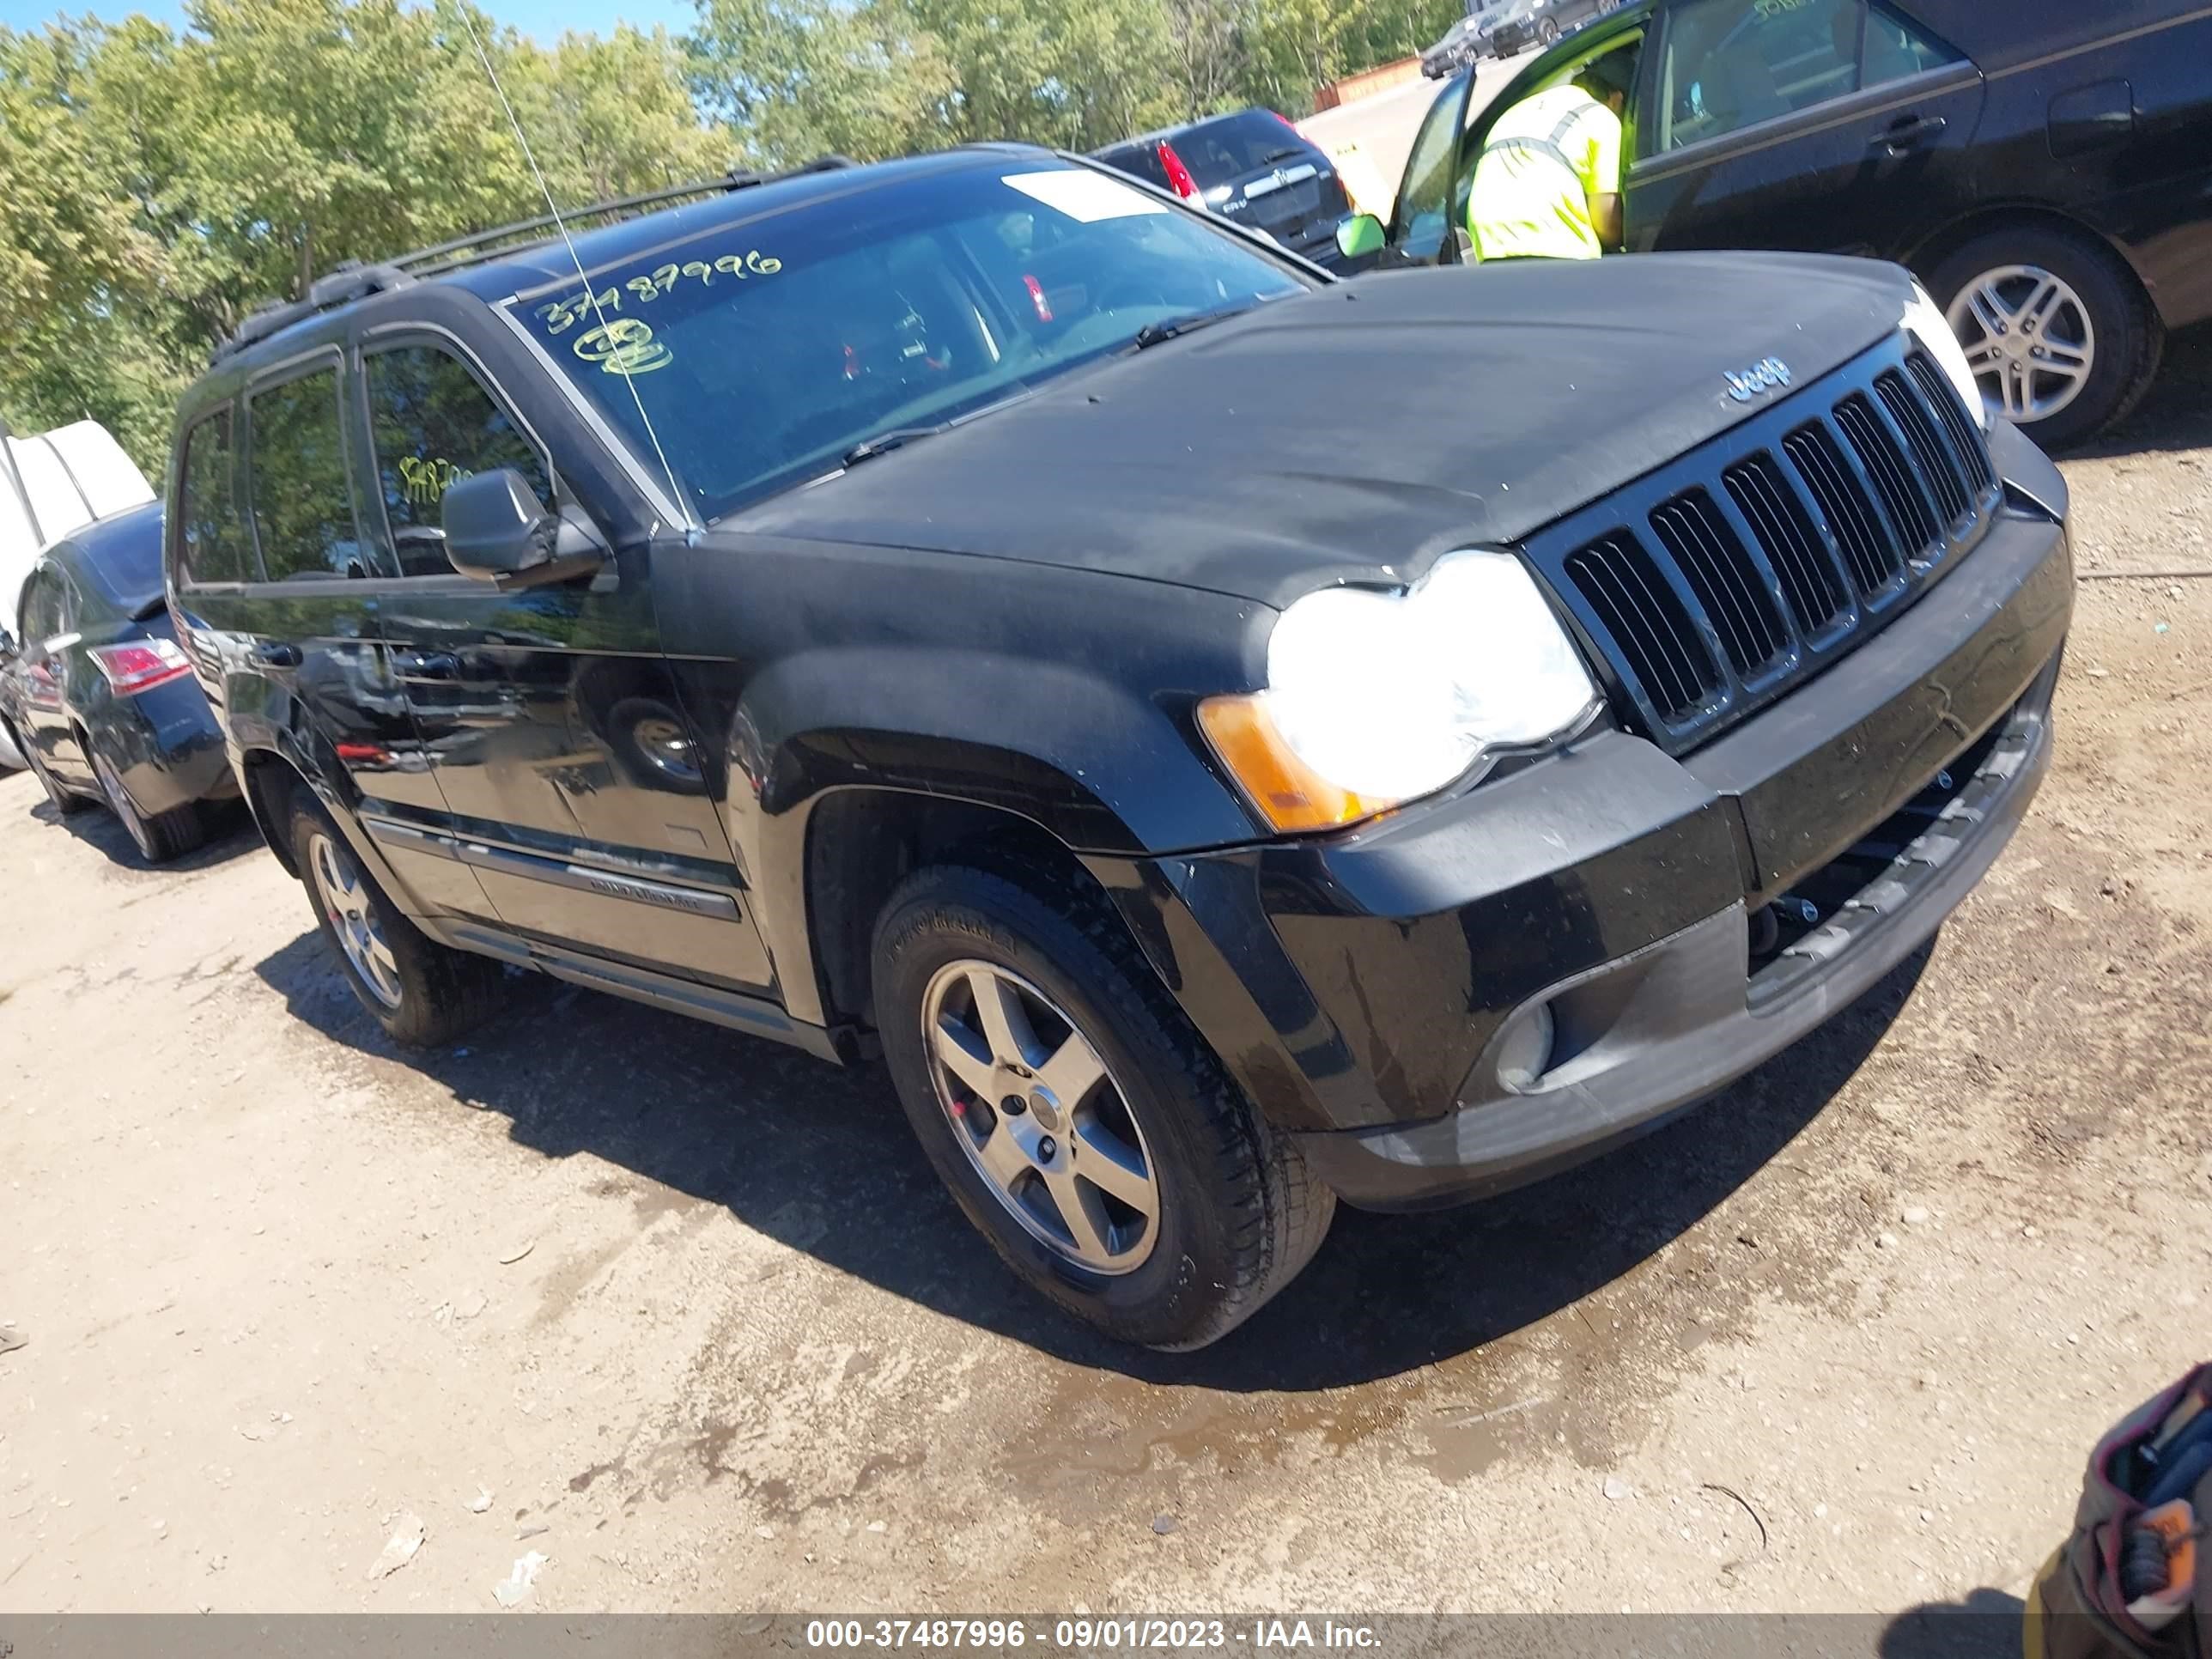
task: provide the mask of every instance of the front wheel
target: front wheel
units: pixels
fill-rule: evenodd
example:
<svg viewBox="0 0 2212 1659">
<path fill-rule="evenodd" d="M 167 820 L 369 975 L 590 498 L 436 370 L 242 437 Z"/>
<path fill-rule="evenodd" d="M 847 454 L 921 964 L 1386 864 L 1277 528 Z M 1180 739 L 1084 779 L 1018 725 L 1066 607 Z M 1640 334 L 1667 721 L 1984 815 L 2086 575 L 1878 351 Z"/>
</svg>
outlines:
<svg viewBox="0 0 2212 1659">
<path fill-rule="evenodd" d="M 1538 44 L 1547 47 L 1558 40 L 1559 33 L 1559 25 L 1555 20 L 1547 18 L 1539 24 L 1536 32 Z"/>
<path fill-rule="evenodd" d="M 2162 350 L 2162 328 L 2142 287 L 2115 254 L 2086 236 L 2041 225 L 2025 225 L 1979 236 L 1943 262 L 1929 283 L 1966 350 L 1986 402 L 2047 448 L 2057 449 L 2087 441 L 2126 416 L 2148 388 Z"/>
<path fill-rule="evenodd" d="M 291 837 L 296 866 L 302 874 L 316 917 L 356 999 L 395 1041 L 414 1046 L 435 1046 L 449 1042 L 480 1024 L 498 1005 L 501 971 L 488 959 L 437 945 L 412 924 L 362 866 L 340 831 L 310 792 L 300 787 L 293 794 Z"/>
<path fill-rule="evenodd" d="M 933 1163 L 966 1213 L 1020 1277 L 1068 1310 L 1120 1340 L 1164 1349 L 1193 1349 L 1223 1337 L 1296 1276 L 1319 1247 L 1334 1213 L 1334 1196 L 1261 1117 L 1146 967 L 1109 907 L 1071 878 L 1025 869 L 1019 883 L 981 869 L 944 865 L 916 872 L 892 896 L 878 923 L 874 955 L 875 1009 L 885 1056 L 903 1107 Z"/>
</svg>

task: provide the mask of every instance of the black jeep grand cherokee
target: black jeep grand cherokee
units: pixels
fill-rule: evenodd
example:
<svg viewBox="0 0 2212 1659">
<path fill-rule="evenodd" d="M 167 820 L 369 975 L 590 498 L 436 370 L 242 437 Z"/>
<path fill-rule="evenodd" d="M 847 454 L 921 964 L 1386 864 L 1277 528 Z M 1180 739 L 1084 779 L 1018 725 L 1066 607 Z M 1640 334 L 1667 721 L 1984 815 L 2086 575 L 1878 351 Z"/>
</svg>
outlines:
<svg viewBox="0 0 2212 1659">
<path fill-rule="evenodd" d="M 1388 1210 L 1465 1200 L 1560 1168 L 1713 1091 L 1839 1010 L 1928 936 L 2001 851 L 2042 775 L 2072 587 L 2063 485 L 2031 443 L 1984 417 L 1956 342 L 1895 267 L 1792 256 L 1690 256 L 1338 283 L 1212 218 L 1069 157 L 989 148 L 730 186 L 575 236 L 576 262 L 543 223 L 323 281 L 307 301 L 253 320 L 185 401 L 169 494 L 170 599 L 268 844 L 307 890 L 361 1000 L 397 1038 L 441 1042 L 483 1012 L 512 963 L 853 1060 L 880 1049 L 919 1135 L 967 1212 L 1024 1278 L 1130 1341 L 1188 1347 L 1231 1329 L 1310 1258 L 1338 1200 Z"/>
</svg>

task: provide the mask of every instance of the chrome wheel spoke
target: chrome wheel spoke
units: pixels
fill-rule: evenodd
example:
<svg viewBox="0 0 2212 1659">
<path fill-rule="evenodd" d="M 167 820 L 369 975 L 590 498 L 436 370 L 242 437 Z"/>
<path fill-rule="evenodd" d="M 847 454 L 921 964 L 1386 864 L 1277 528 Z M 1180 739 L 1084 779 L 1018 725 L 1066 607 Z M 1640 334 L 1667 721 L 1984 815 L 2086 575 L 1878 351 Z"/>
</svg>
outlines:
<svg viewBox="0 0 2212 1659">
<path fill-rule="evenodd" d="M 1982 327 L 1985 334 L 1993 337 L 2001 336 L 2008 331 L 2014 320 L 2014 313 L 1991 284 L 1984 284 L 1972 290 L 1970 301 L 1973 318 Z"/>
<path fill-rule="evenodd" d="M 977 1023 L 989 1043 L 993 1057 L 1002 1065 L 1030 1066 L 1035 1040 L 1014 988 L 993 970 L 980 967 L 970 970 L 967 976 L 975 1006 Z"/>
<path fill-rule="evenodd" d="M 1044 1172 L 1046 1187 L 1072 1241 L 1075 1255 L 1090 1266 L 1112 1265 L 1115 1253 L 1111 1243 L 1111 1228 L 1094 1193 L 1065 1167 Z"/>
<path fill-rule="evenodd" d="M 1158 1194 L 1142 1154 L 1095 1121 L 1078 1125 L 1076 1137 L 1081 1151 L 1073 1164 L 1076 1176 L 1148 1218 L 1157 1216 Z"/>
<path fill-rule="evenodd" d="M 1036 1071 L 1037 1078 L 1065 1111 L 1073 1112 L 1091 1090 L 1106 1076 L 1103 1063 L 1087 1040 L 1072 1028 L 1059 1048 Z"/>
<path fill-rule="evenodd" d="M 976 1157 L 985 1173 L 1005 1192 L 1011 1194 L 1024 1174 L 1035 1167 L 1002 1116 L 985 1141 L 976 1148 Z"/>
<path fill-rule="evenodd" d="M 981 1052 L 984 1041 L 957 1023 L 948 1013 L 940 1013 L 933 1029 L 933 1047 L 939 1062 L 981 1099 L 997 1104 L 994 1097 L 994 1074 L 993 1058 L 988 1052 Z"/>
</svg>

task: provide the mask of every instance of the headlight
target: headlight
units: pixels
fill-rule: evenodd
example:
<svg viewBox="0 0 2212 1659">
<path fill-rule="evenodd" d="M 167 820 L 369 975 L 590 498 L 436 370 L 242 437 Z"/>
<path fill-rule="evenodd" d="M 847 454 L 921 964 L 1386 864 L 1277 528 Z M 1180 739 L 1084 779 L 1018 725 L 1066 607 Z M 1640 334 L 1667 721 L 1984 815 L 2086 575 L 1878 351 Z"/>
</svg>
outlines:
<svg viewBox="0 0 2212 1659">
<path fill-rule="evenodd" d="M 1445 556 L 1412 589 L 1394 594 L 1348 587 L 1322 590 L 1297 600 L 1280 617 L 1269 640 L 1267 689 L 1256 694 L 1210 698 L 1197 711 L 1209 744 L 1268 823 L 1283 831 L 1338 828 L 1447 787 L 1496 748 L 1530 745 L 1559 737 L 1583 720 L 1598 694 L 1574 647 L 1521 562 L 1509 554 L 1468 550 Z"/>
<path fill-rule="evenodd" d="M 1988 431 L 1991 416 L 1965 349 L 1948 320 L 1924 289 L 1916 282 L 1912 298 L 1904 312 L 1903 323 L 1948 376 L 1984 431 Z"/>
</svg>

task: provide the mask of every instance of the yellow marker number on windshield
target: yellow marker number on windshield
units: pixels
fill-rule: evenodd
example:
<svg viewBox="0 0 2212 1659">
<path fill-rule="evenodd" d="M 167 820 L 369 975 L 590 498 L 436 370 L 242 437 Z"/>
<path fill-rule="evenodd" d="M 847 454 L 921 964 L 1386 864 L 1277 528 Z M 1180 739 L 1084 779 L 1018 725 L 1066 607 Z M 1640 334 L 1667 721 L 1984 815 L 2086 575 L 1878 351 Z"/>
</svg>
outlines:
<svg viewBox="0 0 2212 1659">
<path fill-rule="evenodd" d="M 544 302 L 533 309 L 550 336 L 561 336 L 598 310 L 621 311 L 626 295 L 641 304 L 648 304 L 672 293 L 686 277 L 696 280 L 702 286 L 713 286 L 718 275 L 743 280 L 775 276 L 783 269 L 780 258 L 754 250 L 724 254 L 711 261 L 670 262 L 595 295 L 580 294 L 571 298 Z"/>
<path fill-rule="evenodd" d="M 629 375 L 646 374 L 666 366 L 674 360 L 669 348 L 654 338 L 651 326 L 639 319 L 616 319 L 589 330 L 577 338 L 573 349 L 575 356 L 586 362 L 597 363 L 606 373 Z"/>
</svg>

